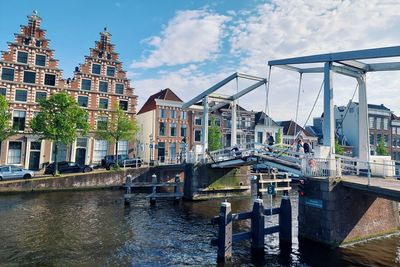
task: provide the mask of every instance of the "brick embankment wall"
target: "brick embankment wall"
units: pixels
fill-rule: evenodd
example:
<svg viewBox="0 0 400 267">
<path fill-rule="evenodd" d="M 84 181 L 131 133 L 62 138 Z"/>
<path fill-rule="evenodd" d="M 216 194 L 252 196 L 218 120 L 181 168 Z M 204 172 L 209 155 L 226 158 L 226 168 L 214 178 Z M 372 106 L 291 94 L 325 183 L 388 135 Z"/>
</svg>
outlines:
<svg viewBox="0 0 400 267">
<path fill-rule="evenodd" d="M 149 167 L 143 167 L 136 169 L 128 169 L 117 171 L 107 171 L 84 173 L 64 175 L 57 177 L 48 176 L 48 177 L 35 178 L 24 180 L 12 180 L 0 182 L 0 193 L 9 192 L 18 192 L 41 191 L 68 190 L 104 188 L 117 186 L 121 186 L 125 181 L 125 177 L 129 174 L 133 176 L 133 178 L 140 176 L 140 175 L 149 171 Z"/>
</svg>

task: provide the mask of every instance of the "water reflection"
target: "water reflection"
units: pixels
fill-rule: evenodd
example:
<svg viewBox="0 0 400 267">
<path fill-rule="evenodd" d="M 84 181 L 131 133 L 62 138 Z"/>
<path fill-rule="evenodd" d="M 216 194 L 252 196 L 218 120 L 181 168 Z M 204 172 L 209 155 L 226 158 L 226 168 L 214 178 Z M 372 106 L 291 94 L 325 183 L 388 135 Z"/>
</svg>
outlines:
<svg viewBox="0 0 400 267">
<path fill-rule="evenodd" d="M 218 214 L 220 200 L 214 200 L 198 202 L 184 202 L 180 205 L 174 205 L 170 202 L 160 202 L 154 207 L 150 207 L 149 203 L 143 198 L 136 199 L 129 209 L 124 208 L 121 191 L 91 191 L 87 192 L 62 192 L 0 196 L 0 265 L 45 266 L 155 266 L 187 265 L 204 266 L 216 265 L 216 248 L 209 244 L 217 229 L 210 225 L 210 219 Z M 260 259 L 252 258 L 250 251 L 250 241 L 243 241 L 233 247 L 233 265 L 250 266 L 353 266 L 359 265 L 372 266 L 392 266 L 399 265 L 400 238 L 396 236 L 375 240 L 345 248 L 334 250 L 306 242 L 297 240 L 297 195 L 293 192 L 291 196 L 293 213 L 293 243 L 291 247 L 283 247 L 279 245 L 278 234 L 267 236 L 265 242 L 265 255 Z M 233 212 L 246 211 L 252 209 L 252 201 L 246 198 L 230 200 Z M 234 224 L 234 231 L 245 231 L 250 229 L 250 221 L 241 221 Z M 278 216 L 267 217 L 267 226 L 278 224 Z M 273 200 L 273 207 L 279 206 L 281 199 L 277 198 Z M 266 199 L 263 204 L 266 208 L 270 207 L 270 200 Z"/>
</svg>

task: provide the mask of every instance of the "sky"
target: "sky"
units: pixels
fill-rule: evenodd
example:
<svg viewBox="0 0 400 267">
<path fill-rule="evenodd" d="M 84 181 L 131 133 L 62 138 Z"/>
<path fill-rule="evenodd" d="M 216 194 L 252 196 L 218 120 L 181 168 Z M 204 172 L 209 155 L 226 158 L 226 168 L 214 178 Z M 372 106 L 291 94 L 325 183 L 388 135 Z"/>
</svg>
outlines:
<svg viewBox="0 0 400 267">
<path fill-rule="evenodd" d="M 170 88 L 184 100 L 188 100 L 235 72 L 241 72 L 267 78 L 269 69 L 267 64 L 269 60 L 334 52 L 400 45 L 400 1 L 394 0 L 343 1 L 331 0 L 273 0 L 269 1 L 251 0 L 230 1 L 226 0 L 198 0 L 194 1 L 174 0 L 165 1 L 93 0 L 78 1 L 30 0 L 8 1 L 0 0 L 0 50 L 7 50 L 7 42 L 13 41 L 14 33 L 19 32 L 19 26 L 28 22 L 26 16 L 36 9 L 42 20 L 42 28 L 46 29 L 60 67 L 64 72 L 64 78 L 72 77 L 74 67 L 83 62 L 103 28 L 107 27 L 112 36 L 112 40 L 138 97 L 138 111 L 148 96 L 165 88 Z M 299 74 L 272 67 L 268 102 L 266 98 L 266 87 L 262 86 L 238 101 L 240 105 L 249 110 L 259 111 L 267 110 L 274 120 L 296 119 Z M 400 116 L 400 72 L 367 73 L 367 97 L 369 103 L 384 104 Z M 303 76 L 299 100 L 298 122 L 303 125 L 310 114 L 314 117 L 321 115 L 323 108 L 322 94 L 317 98 L 322 81 L 322 74 L 309 74 Z M 333 80 L 335 105 L 346 105 L 356 91 L 356 80 L 336 74 Z M 231 94 L 248 86 L 250 82 L 239 80 L 237 89 L 235 81 L 220 90 L 224 94 Z M 310 112 L 315 101 L 317 106 Z M 357 92 L 353 100 L 357 102 Z"/>
</svg>

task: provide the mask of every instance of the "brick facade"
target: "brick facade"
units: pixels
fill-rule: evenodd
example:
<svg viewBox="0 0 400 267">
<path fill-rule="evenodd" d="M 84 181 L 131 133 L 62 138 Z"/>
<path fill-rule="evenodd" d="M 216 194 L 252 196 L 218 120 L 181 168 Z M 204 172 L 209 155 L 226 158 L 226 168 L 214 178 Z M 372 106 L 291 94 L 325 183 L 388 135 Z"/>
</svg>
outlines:
<svg viewBox="0 0 400 267">
<path fill-rule="evenodd" d="M 91 49 L 90 56 L 85 57 L 85 62 L 76 71 L 73 79 L 63 80 L 62 72 L 58 67 L 58 62 L 54 57 L 54 51 L 48 47 L 50 42 L 45 36 L 46 31 L 40 28 L 41 18 L 34 13 L 28 17 L 28 25 L 21 27 L 20 33 L 16 34 L 14 42 L 8 43 L 8 51 L 2 52 L 0 64 L 0 93 L 6 97 L 10 111 L 13 115 L 12 125 L 18 129 L 18 133 L 1 143 L 1 150 L 0 165 L 7 164 L 17 165 L 35 170 L 41 169 L 44 164 L 52 161 L 52 142 L 40 139 L 30 133 L 29 124 L 32 116 L 39 111 L 38 98 L 46 98 L 55 92 L 66 91 L 78 100 L 78 96 L 87 97 L 87 104 L 85 108 L 89 111 L 89 120 L 91 127 L 95 129 L 96 121 L 100 111 L 105 114 L 120 101 L 127 101 L 121 104 L 127 104 L 127 114 L 134 117 L 136 113 L 136 98 L 120 62 L 118 60 L 118 54 L 114 52 L 114 46 L 110 42 L 110 34 L 106 31 L 102 32 L 100 41 L 96 42 L 95 48 Z M 69 146 L 62 146 L 60 150 L 60 160 L 80 161 L 82 163 L 93 163 L 95 144 L 92 131 L 88 137 L 82 137 Z M 81 82 L 84 78 L 92 81 L 90 90 L 82 90 Z M 108 92 L 98 92 L 99 81 L 108 82 Z M 101 71 L 99 75 L 94 75 L 91 68 L 94 63 L 99 64 Z M 107 99 L 108 107 L 104 109 L 99 108 L 99 98 Z M 115 92 L 115 84 L 122 84 L 123 92 L 119 94 Z M 133 143 L 129 141 L 128 152 L 134 153 Z M 110 70 L 107 76 L 107 67 L 112 67 L 115 71 Z M 110 145 L 107 149 L 111 152 L 114 148 Z"/>
</svg>

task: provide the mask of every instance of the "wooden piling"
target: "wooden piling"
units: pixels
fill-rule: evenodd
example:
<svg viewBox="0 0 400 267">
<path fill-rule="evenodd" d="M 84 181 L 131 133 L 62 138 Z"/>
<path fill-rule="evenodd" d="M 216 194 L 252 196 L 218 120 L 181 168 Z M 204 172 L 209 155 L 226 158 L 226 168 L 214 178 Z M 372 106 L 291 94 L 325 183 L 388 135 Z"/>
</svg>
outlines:
<svg viewBox="0 0 400 267">
<path fill-rule="evenodd" d="M 175 195 L 174 204 L 178 204 L 179 203 L 181 198 L 180 195 L 180 190 L 181 192 L 180 185 L 181 185 L 180 182 L 180 176 L 181 175 L 177 174 L 175 176 L 175 182 L 174 191 Z"/>
<path fill-rule="evenodd" d="M 292 219 L 291 206 L 291 202 L 287 192 L 285 192 L 283 196 L 282 196 L 280 208 L 279 219 L 279 235 L 280 243 L 284 242 L 292 244 Z"/>
<path fill-rule="evenodd" d="M 131 175 L 127 175 L 126 178 L 125 187 L 124 204 L 127 206 L 129 206 L 131 201 L 131 191 L 132 181 L 132 177 Z"/>
<path fill-rule="evenodd" d="M 232 254 L 232 221 L 231 204 L 228 202 L 222 202 L 221 204 L 219 218 L 218 241 L 217 262 L 226 262 L 231 260 Z"/>
<path fill-rule="evenodd" d="M 156 174 L 153 174 L 152 177 L 152 197 L 150 197 L 150 203 L 151 205 L 155 205 L 156 203 L 156 196 L 157 188 L 156 186 L 157 182 L 157 178 Z"/>
<path fill-rule="evenodd" d="M 264 234 L 265 220 L 263 203 L 262 199 L 256 199 L 253 204 L 253 207 L 251 221 L 251 232 L 252 240 L 251 245 L 252 249 L 252 253 L 259 255 L 264 253 Z"/>
</svg>

